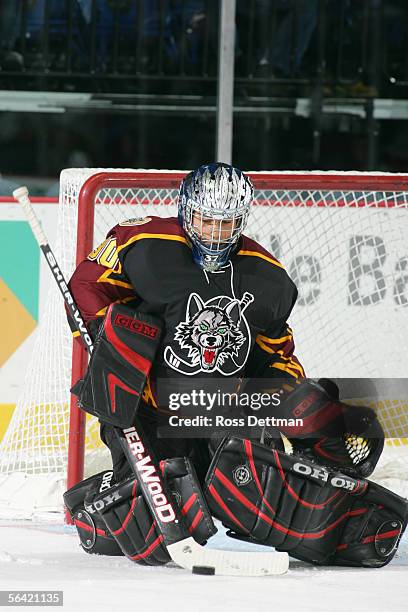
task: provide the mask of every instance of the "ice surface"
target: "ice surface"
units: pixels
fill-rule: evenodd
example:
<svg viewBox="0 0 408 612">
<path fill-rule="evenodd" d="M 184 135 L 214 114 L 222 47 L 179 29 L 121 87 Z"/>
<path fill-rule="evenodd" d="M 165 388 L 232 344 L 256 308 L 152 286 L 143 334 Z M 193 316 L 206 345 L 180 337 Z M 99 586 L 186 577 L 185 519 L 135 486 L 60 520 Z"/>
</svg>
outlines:
<svg viewBox="0 0 408 612">
<path fill-rule="evenodd" d="M 408 536 L 402 541 L 397 557 L 386 567 L 381 569 L 317 568 L 292 559 L 289 572 L 283 576 L 263 578 L 240 578 L 193 575 L 173 565 L 162 567 L 148 567 L 136 565 L 124 558 L 88 555 L 82 551 L 74 528 L 60 525 L 2 522 L 0 524 L 0 590 L 38 590 L 51 589 L 64 591 L 64 611 L 154 612 L 160 610 L 167 612 L 212 612 L 216 611 L 277 612 L 305 611 L 343 612 L 347 610 L 366 612 L 408 610 Z M 252 550 L 258 547 L 231 540 L 221 532 L 211 539 L 211 547 Z M 19 610 L 33 609 L 21 606 Z"/>
</svg>

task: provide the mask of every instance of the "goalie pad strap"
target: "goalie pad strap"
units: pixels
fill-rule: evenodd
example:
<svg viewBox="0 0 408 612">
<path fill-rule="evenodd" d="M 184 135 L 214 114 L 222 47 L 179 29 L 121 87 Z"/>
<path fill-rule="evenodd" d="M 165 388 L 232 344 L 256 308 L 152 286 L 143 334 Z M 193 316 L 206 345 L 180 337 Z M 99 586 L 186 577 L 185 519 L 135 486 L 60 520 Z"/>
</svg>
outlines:
<svg viewBox="0 0 408 612">
<path fill-rule="evenodd" d="M 230 535 L 263 544 L 270 545 L 299 559 L 318 564 L 381 567 L 391 560 L 407 523 L 408 501 L 367 480 L 356 479 L 299 457 L 290 456 L 250 441 L 232 437 L 221 444 L 214 457 L 207 476 L 205 492 L 212 514 L 231 530 Z"/>
<path fill-rule="evenodd" d="M 138 312 L 125 304 L 111 304 L 98 333 L 88 368 L 84 380 L 77 383 L 71 391 L 79 397 L 79 406 L 102 421 L 123 429 L 133 425 L 138 405 L 159 344 L 162 324 L 160 319 L 147 314 Z"/>
<path fill-rule="evenodd" d="M 123 552 L 128 558 L 140 564 L 151 565 L 161 565 L 167 563 L 170 559 L 161 534 L 139 489 L 137 481 L 132 477 L 95 498 L 92 504 L 92 512 L 99 514 L 107 529 L 115 539 Z M 216 531 L 210 514 L 192 465 L 188 458 L 170 458 L 161 463 L 162 471 L 179 506 L 189 532 L 200 544 L 204 544 Z"/>
</svg>

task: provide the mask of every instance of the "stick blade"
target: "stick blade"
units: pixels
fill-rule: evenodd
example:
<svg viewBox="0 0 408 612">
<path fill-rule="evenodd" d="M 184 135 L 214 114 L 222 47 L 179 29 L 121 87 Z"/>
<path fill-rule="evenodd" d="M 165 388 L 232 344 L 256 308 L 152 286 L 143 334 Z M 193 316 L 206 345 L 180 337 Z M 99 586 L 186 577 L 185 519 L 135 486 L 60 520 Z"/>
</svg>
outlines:
<svg viewBox="0 0 408 612">
<path fill-rule="evenodd" d="M 261 552 L 245 552 L 239 551 L 217 550 L 202 547 L 191 537 L 189 537 L 167 546 L 168 551 L 173 561 L 182 567 L 192 570 L 197 567 L 214 568 L 213 575 L 238 576 L 263 576 L 284 574 L 288 570 L 289 564 L 289 559 L 287 553 L 269 552 L 265 553 Z"/>
</svg>

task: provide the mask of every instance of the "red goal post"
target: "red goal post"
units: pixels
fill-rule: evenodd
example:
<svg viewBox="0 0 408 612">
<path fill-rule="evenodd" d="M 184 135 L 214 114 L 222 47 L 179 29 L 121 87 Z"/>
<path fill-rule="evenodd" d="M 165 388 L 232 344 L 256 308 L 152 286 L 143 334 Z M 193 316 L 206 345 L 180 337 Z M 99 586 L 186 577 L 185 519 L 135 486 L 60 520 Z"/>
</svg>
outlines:
<svg viewBox="0 0 408 612">
<path fill-rule="evenodd" d="M 256 194 L 254 206 L 264 210 L 265 225 L 271 224 L 271 231 L 277 231 L 270 220 L 268 207 L 299 208 L 348 209 L 373 209 L 377 212 L 404 209 L 405 229 L 408 229 L 407 205 L 408 199 L 408 175 L 361 173 L 315 172 L 254 172 L 249 174 L 254 184 Z M 82 261 L 94 247 L 94 229 L 95 207 L 120 202 L 120 194 L 125 193 L 124 199 L 129 199 L 142 190 L 142 199 L 146 199 L 146 190 L 153 193 L 153 202 L 158 193 L 168 193 L 164 199 L 162 194 L 158 199 L 162 202 L 167 199 L 169 204 L 174 203 L 178 188 L 186 172 L 162 171 L 97 171 L 84 181 L 78 194 L 78 217 L 76 263 Z M 68 486 L 72 486 L 83 477 L 85 418 L 73 400 L 71 404 L 68 473 Z M 73 383 L 83 375 L 87 361 L 86 353 L 76 342 L 73 353 L 72 376 Z M 386 226 L 381 227 L 380 217 L 369 227 L 370 233 L 374 227 L 377 232 L 388 231 Z M 320 238 L 323 243 L 330 223 L 322 224 Z M 395 305 L 404 310 L 404 319 L 408 322 L 408 309 L 401 303 Z M 309 231 L 302 222 L 294 231 Z M 406 334 L 400 340 L 408 348 Z M 313 240 L 318 234 L 319 229 L 314 228 Z M 339 233 L 343 232 L 343 225 L 339 225 Z M 399 261 L 404 260 L 402 251 Z M 350 223 L 354 222 L 350 215 Z"/>
</svg>

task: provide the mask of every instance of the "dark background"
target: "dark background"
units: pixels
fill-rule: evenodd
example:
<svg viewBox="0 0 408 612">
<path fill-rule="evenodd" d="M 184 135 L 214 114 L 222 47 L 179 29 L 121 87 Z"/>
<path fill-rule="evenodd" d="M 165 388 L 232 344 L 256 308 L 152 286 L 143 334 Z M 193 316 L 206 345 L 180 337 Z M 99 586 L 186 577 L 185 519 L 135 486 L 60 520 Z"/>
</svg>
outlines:
<svg viewBox="0 0 408 612">
<path fill-rule="evenodd" d="M 55 182 L 62 168 L 73 166 L 190 169 L 215 158 L 219 1 L 212 0 L 2 0 L 0 10 L 0 171 L 4 179 L 26 176 L 34 193 L 55 193 Z M 408 171 L 408 154 L 405 136 L 408 126 L 408 3 L 400 0 L 237 0 L 235 59 L 235 97 L 233 163 L 247 170 L 299 169 Z M 84 101 L 72 103 L 74 94 L 84 92 L 89 97 Z M 10 96 L 24 107 L 17 113 Z M 41 105 L 36 97 L 42 93 L 47 96 Z M 57 95 L 66 94 L 62 102 Z"/>
</svg>

